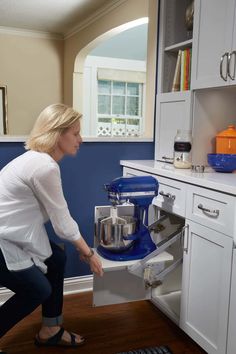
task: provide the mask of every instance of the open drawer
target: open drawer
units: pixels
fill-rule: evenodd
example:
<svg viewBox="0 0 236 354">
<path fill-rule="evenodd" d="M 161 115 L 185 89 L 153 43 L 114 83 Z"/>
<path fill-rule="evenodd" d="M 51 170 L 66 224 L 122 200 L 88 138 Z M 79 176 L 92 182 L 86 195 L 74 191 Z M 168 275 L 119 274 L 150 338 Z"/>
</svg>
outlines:
<svg viewBox="0 0 236 354">
<path fill-rule="evenodd" d="M 93 291 L 93 305 L 98 306 L 121 303 L 152 298 L 156 288 L 160 288 L 165 292 L 170 291 L 174 288 L 169 285 L 164 287 L 165 278 L 169 278 L 171 273 L 175 273 L 176 269 L 181 267 L 183 250 L 183 232 L 184 220 L 171 214 L 163 214 L 157 207 L 153 206 L 154 210 L 153 214 L 153 218 L 157 218 L 162 221 L 154 225 L 150 233 L 153 240 L 157 246 L 157 250 L 141 260 L 127 261 L 113 261 L 105 259 L 99 256 L 102 262 L 104 273 L 103 277 L 94 276 Z M 175 290 L 181 290 L 181 281 L 178 280 L 178 285 L 173 285 Z"/>
</svg>

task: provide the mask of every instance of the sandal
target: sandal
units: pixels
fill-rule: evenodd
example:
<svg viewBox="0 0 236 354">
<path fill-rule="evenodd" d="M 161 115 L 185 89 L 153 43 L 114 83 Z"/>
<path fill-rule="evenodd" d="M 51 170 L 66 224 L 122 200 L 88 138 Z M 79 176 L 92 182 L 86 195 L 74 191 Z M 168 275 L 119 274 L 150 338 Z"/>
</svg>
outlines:
<svg viewBox="0 0 236 354">
<path fill-rule="evenodd" d="M 85 338 L 81 336 L 80 339 L 81 339 L 79 343 L 76 342 L 76 337 L 73 333 L 69 332 L 68 332 L 71 337 L 71 339 L 69 342 L 63 339 L 62 338 L 63 334 L 65 330 L 62 326 L 61 329 L 53 336 L 48 339 L 41 339 L 37 333 L 35 340 L 35 345 L 40 347 L 45 346 L 53 346 L 72 347 L 77 347 L 82 345 L 83 343 L 84 345 Z"/>
</svg>

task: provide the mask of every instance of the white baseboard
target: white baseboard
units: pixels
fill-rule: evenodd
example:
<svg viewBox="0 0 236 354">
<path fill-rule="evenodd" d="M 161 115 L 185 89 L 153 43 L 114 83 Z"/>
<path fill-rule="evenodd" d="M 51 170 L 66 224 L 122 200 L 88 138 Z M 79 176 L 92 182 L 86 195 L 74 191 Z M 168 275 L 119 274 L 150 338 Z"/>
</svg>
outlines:
<svg viewBox="0 0 236 354">
<path fill-rule="evenodd" d="M 72 294 L 77 293 L 83 292 L 90 291 L 93 289 L 93 275 L 90 275 L 86 276 L 80 276 L 76 277 L 66 278 L 64 282 L 64 295 Z"/>
<path fill-rule="evenodd" d="M 67 278 L 64 281 L 64 295 L 66 295 L 84 292 L 89 291 L 91 291 L 93 287 L 93 278 L 92 274 L 87 276 L 82 276 Z M 1 289 L 0 287 L 0 305 L 4 303 L 7 300 L 13 295 L 13 292 L 6 288 L 2 287 Z"/>
</svg>

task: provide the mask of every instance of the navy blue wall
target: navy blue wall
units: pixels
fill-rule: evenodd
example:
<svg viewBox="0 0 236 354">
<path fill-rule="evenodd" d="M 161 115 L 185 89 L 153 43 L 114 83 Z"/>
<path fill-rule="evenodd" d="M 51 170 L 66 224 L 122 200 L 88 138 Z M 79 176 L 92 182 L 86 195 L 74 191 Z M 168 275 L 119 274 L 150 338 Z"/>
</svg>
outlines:
<svg viewBox="0 0 236 354">
<path fill-rule="evenodd" d="M 122 175 L 122 170 L 119 164 L 119 160 L 138 159 L 154 159 L 154 144 L 146 142 L 138 143 L 94 143 L 85 142 L 80 148 L 80 150 L 76 157 L 66 157 L 60 163 L 64 193 L 71 213 L 80 226 L 80 230 L 89 245 L 93 246 L 94 220 L 94 207 L 97 205 L 103 205 L 108 204 L 106 192 L 103 189 L 103 185 L 115 178 Z M 65 246 L 67 257 L 66 277 L 70 277 L 91 274 L 88 265 L 79 261 L 78 253 L 70 243 L 66 242 Z M 0 148 L 0 169 L 6 165 L 11 160 L 25 151 L 22 143 L 1 143 Z M 57 241 L 62 242 L 55 235 L 50 223 L 46 225 L 49 236 Z"/>
</svg>

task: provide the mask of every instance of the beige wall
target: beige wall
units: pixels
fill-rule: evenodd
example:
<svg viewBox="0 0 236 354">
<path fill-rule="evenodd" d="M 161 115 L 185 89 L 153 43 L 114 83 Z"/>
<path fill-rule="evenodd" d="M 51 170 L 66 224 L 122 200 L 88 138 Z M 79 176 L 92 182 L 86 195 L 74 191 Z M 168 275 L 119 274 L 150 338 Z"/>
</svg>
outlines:
<svg viewBox="0 0 236 354">
<path fill-rule="evenodd" d="M 0 46 L 1 50 L 0 61 L 0 85 L 7 85 L 8 101 L 8 111 L 9 133 L 13 135 L 25 135 L 30 131 L 35 119 L 43 108 L 52 103 L 63 101 L 63 50 L 64 45 L 63 41 L 43 38 L 34 38 L 25 36 L 6 34 L 0 33 Z"/>
<path fill-rule="evenodd" d="M 0 85 L 6 85 L 8 93 L 8 110 L 9 132 L 12 135 L 26 135 L 31 129 L 36 118 L 41 110 L 49 104 L 57 102 L 64 102 L 69 105 L 73 105 L 73 75 L 76 56 L 86 46 L 95 39 L 112 29 L 121 25 L 139 18 L 149 16 L 149 25 L 150 31 L 148 37 L 147 82 L 147 90 L 146 113 L 149 136 L 152 136 L 153 128 L 155 81 L 156 55 L 156 38 L 157 0 L 127 0 L 76 34 L 62 41 L 62 40 L 29 37 L 29 36 L 6 34 L 0 33 L 0 46 L 1 50 L 0 61 Z"/>
<path fill-rule="evenodd" d="M 123 24 L 137 19 L 143 17 L 149 16 L 149 27 L 151 30 L 148 36 L 148 47 L 147 70 L 147 87 L 146 114 L 148 125 L 148 129 L 147 129 L 149 137 L 153 135 L 153 118 L 154 112 L 155 90 L 156 53 L 156 42 L 157 8 L 157 0 L 128 0 L 116 8 L 76 34 L 66 39 L 64 45 L 64 99 L 66 104 L 73 105 L 73 76 L 75 60 L 79 52 L 86 46 L 97 38 L 110 30 Z"/>
</svg>

